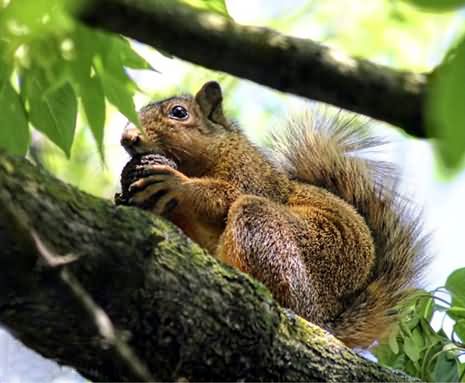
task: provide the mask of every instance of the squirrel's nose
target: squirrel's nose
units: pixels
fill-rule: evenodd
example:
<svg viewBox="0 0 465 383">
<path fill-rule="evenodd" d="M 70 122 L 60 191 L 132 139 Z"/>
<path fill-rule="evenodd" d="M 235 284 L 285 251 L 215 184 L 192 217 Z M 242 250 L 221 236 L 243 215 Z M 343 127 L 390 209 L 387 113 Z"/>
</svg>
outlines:
<svg viewBox="0 0 465 383">
<path fill-rule="evenodd" d="M 128 125 L 130 126 L 125 127 L 120 141 L 122 146 L 126 148 L 134 147 L 136 145 L 141 141 L 141 131 L 132 125 Z"/>
</svg>

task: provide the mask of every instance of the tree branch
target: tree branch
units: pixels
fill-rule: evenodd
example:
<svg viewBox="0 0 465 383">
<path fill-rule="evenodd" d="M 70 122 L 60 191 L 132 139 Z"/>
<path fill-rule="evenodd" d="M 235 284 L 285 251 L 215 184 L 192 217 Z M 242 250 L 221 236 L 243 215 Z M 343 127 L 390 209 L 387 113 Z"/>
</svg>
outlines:
<svg viewBox="0 0 465 383">
<path fill-rule="evenodd" d="M 92 0 L 81 17 L 86 23 L 113 32 L 120 33 L 186 60 L 214 70 L 220 70 L 286 92 L 325 102 L 393 124 L 418 137 L 426 137 L 422 113 L 427 79 L 425 75 L 399 71 L 361 59 L 348 57 L 333 49 L 318 44 L 310 40 L 290 37 L 265 28 L 244 26 L 218 14 L 198 11 L 184 4 L 163 0 Z"/>
<path fill-rule="evenodd" d="M 278 381 L 407 381 L 412 379 L 399 372 L 383 368 L 358 356 L 326 332 L 278 306 L 264 287 L 249 277 L 216 261 L 182 235 L 175 227 L 161 219 L 135 208 L 117 207 L 106 201 L 93 197 L 59 181 L 23 160 L 17 160 L 0 153 L 0 292 L 0 321 L 27 345 L 45 356 L 74 367 L 84 376 L 97 381 L 134 380 L 134 374 L 121 360 L 96 329 L 85 308 L 63 283 L 59 271 L 65 267 L 109 317 L 117 329 L 127 334 L 128 343 L 148 369 L 164 380 L 215 381 L 233 380 Z M 55 255 L 53 268 L 45 267 L 25 226 L 11 215 L 12 207 L 21 212 L 53 254 L 73 254 L 62 261 Z"/>
<path fill-rule="evenodd" d="M 154 376 L 149 372 L 144 364 L 139 359 L 127 344 L 123 335 L 116 331 L 111 321 L 105 312 L 93 300 L 70 271 L 66 269 L 65 265 L 77 259 L 73 256 L 57 256 L 50 251 L 34 231 L 31 231 L 31 235 L 35 243 L 39 257 L 38 262 L 42 259 L 48 268 L 63 266 L 58 273 L 60 280 L 64 283 L 83 309 L 86 311 L 88 316 L 95 324 L 101 337 L 111 346 L 114 347 L 115 354 L 121 364 L 125 365 L 138 380 L 145 382 L 155 382 Z M 23 224 L 16 223 L 22 226 L 27 226 Z"/>
</svg>

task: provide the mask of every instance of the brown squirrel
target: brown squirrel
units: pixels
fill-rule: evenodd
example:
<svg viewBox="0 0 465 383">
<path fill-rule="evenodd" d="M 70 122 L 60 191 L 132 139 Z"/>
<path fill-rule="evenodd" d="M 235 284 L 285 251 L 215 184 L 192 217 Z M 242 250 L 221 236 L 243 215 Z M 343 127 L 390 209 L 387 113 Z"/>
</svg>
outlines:
<svg viewBox="0 0 465 383">
<path fill-rule="evenodd" d="M 219 259 L 251 275 L 266 285 L 280 303 L 308 320 L 325 328 L 351 347 L 367 347 L 385 334 L 396 317 L 392 309 L 404 298 L 421 275 L 427 260 L 419 216 L 397 192 L 397 178 L 383 164 L 357 156 L 358 151 L 376 146 L 378 142 L 356 118 L 309 116 L 305 122 L 291 124 L 287 131 L 274 139 L 274 156 L 252 144 L 237 126 L 227 120 L 223 113 L 221 88 L 217 82 L 208 82 L 194 96 L 177 96 L 145 106 L 139 113 L 143 132 L 134 127 L 126 127 L 121 140 L 122 144 L 133 157 L 149 154 L 162 155 L 176 163 L 176 167 L 163 164 L 142 164 L 143 171 L 129 187 L 129 203 L 163 215 L 180 227 L 185 233 Z"/>
</svg>

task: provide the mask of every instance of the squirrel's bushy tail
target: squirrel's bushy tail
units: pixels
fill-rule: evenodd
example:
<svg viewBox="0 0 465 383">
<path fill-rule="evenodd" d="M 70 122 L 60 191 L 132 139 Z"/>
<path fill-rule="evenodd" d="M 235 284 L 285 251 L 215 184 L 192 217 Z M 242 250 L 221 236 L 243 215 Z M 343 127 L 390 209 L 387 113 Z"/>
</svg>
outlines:
<svg viewBox="0 0 465 383">
<path fill-rule="evenodd" d="M 274 137 L 274 148 L 287 166 L 291 176 L 298 180 L 327 189 L 353 206 L 365 219 L 372 233 L 376 253 L 374 265 L 366 287 L 353 296 L 346 298 L 345 308 L 341 313 L 326 324 L 327 329 L 351 347 L 366 347 L 386 333 L 395 317 L 392 310 L 407 294 L 410 288 L 417 284 L 428 261 L 425 250 L 428 236 L 422 236 L 422 223 L 418 211 L 398 193 L 398 177 L 392 165 L 366 158 L 363 152 L 385 143 L 369 133 L 367 125 L 358 118 L 340 113 L 333 115 L 318 110 L 297 121 L 292 121 L 287 130 Z"/>
</svg>

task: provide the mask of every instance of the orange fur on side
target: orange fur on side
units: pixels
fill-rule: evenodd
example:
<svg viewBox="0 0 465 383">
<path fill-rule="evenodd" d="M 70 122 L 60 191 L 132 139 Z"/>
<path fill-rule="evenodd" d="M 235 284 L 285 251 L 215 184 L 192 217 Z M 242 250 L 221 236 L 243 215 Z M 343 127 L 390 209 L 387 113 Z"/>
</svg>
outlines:
<svg viewBox="0 0 465 383">
<path fill-rule="evenodd" d="M 426 263 L 425 248 L 426 241 L 421 235 L 421 218 L 398 193 L 396 176 L 389 166 L 359 156 L 359 152 L 379 144 L 358 120 L 317 112 L 289 125 L 288 129 L 273 138 L 273 151 L 265 151 L 253 145 L 237 127 L 227 121 L 223 113 L 221 89 L 217 83 L 209 82 L 194 96 L 181 96 L 150 104 L 140 112 L 144 135 L 133 128 L 126 129 L 122 141 L 131 155 L 158 153 L 176 162 L 177 170 L 161 165 L 147 165 L 144 178 L 135 181 L 131 203 L 166 217 L 176 224 L 189 236 L 221 260 L 253 276 L 265 284 L 281 304 L 307 319 L 327 329 L 351 347 L 366 347 L 384 335 L 395 318 L 391 310 L 403 299 L 418 280 Z"/>
<path fill-rule="evenodd" d="M 375 246 L 375 261 L 365 285 L 357 294 L 349 295 L 344 301 L 344 308 L 337 316 L 325 322 L 325 327 L 350 346 L 368 346 L 376 339 L 382 338 L 388 331 L 390 326 L 396 319 L 394 307 L 411 292 L 411 288 L 420 283 L 423 276 L 423 272 L 429 260 L 426 251 L 428 237 L 422 234 L 422 222 L 420 214 L 417 209 L 401 196 L 398 190 L 399 178 L 396 171 L 391 164 L 367 159 L 363 157 L 365 151 L 379 146 L 385 143 L 371 134 L 366 124 L 356 118 L 338 114 L 331 116 L 316 113 L 291 123 L 288 129 L 279 137 L 275 138 L 276 149 L 285 160 L 291 176 L 299 180 L 325 189 L 338 196 L 351 205 L 363 216 L 370 230 Z"/>
</svg>

